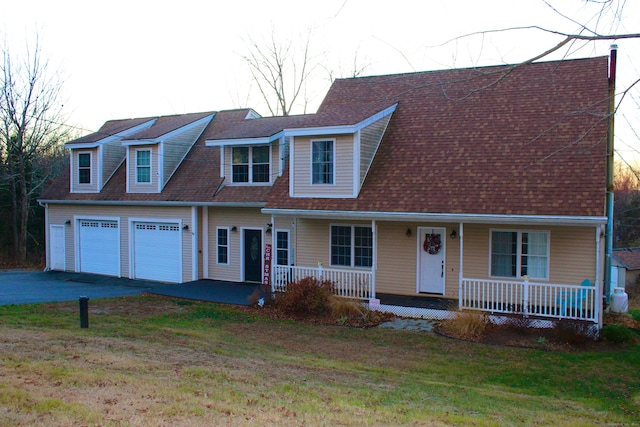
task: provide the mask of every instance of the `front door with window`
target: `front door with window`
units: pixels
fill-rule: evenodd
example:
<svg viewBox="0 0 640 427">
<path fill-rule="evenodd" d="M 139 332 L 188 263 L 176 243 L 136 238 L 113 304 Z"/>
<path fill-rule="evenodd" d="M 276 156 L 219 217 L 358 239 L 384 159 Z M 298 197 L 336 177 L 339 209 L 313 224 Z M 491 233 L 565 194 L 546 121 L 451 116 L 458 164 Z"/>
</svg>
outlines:
<svg viewBox="0 0 640 427">
<path fill-rule="evenodd" d="M 246 229 L 244 232 L 244 281 L 249 282 L 262 282 L 262 230 Z"/>
<path fill-rule="evenodd" d="M 445 291 L 445 242 L 446 230 L 442 228 L 418 227 L 418 245 L 417 249 L 418 253 L 418 269 L 417 274 L 418 278 L 417 289 L 418 293 L 431 293 L 444 295 Z"/>
</svg>

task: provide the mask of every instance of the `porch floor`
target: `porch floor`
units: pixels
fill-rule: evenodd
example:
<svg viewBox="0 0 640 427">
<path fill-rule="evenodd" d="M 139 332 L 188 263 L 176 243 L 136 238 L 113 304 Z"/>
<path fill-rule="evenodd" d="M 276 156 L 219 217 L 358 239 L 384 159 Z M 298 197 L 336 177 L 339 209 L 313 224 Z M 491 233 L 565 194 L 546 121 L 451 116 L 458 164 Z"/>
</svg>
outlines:
<svg viewBox="0 0 640 427">
<path fill-rule="evenodd" d="M 452 311 L 458 309 L 458 301 L 459 300 L 434 296 L 423 296 L 419 295 L 413 296 L 400 295 L 381 293 L 376 293 L 376 298 L 380 300 L 380 304 L 387 305 L 405 307 L 412 307 L 424 309 Z"/>
</svg>

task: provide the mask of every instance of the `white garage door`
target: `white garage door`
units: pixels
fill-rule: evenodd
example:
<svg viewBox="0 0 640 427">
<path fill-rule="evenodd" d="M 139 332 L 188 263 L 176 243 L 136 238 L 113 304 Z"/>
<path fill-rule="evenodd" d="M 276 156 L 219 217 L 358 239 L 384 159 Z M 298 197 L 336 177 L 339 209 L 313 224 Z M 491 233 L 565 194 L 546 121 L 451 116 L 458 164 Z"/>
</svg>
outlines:
<svg viewBox="0 0 640 427">
<path fill-rule="evenodd" d="M 134 278 L 178 283 L 182 282 L 181 259 L 181 235 L 179 223 L 135 222 L 134 227 L 134 266 Z"/>
<path fill-rule="evenodd" d="M 120 276 L 119 226 L 117 221 L 107 220 L 81 219 L 79 222 L 79 271 L 83 272 L 101 274 L 115 276 Z"/>
</svg>

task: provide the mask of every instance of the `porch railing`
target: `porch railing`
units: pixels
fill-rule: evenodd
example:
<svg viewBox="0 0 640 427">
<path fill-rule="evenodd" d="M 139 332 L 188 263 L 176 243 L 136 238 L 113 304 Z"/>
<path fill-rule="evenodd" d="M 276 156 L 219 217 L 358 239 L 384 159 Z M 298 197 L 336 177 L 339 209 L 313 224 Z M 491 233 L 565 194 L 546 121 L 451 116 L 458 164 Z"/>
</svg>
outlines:
<svg viewBox="0 0 640 427">
<path fill-rule="evenodd" d="M 590 286 L 538 283 L 527 280 L 521 281 L 507 281 L 463 278 L 460 283 L 459 296 L 459 309 L 466 309 L 487 311 L 495 313 L 508 313 L 538 316 L 550 318 L 583 320 L 597 323 L 599 318 L 597 299 L 596 286 Z"/>
<path fill-rule="evenodd" d="M 285 292 L 288 283 L 300 280 L 306 277 L 313 277 L 319 280 L 330 280 L 334 285 L 334 291 L 336 295 L 347 298 L 365 299 L 369 299 L 373 297 L 373 273 L 369 271 L 341 270 L 332 268 L 287 266 L 275 265 L 273 271 L 272 290 L 276 292 Z"/>
</svg>

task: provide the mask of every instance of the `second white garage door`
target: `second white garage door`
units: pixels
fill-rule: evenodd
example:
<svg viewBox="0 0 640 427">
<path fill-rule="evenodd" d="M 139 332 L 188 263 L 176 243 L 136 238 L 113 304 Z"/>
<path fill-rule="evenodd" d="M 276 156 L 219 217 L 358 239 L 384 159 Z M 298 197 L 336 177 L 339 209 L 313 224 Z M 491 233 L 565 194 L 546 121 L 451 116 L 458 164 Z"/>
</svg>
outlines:
<svg viewBox="0 0 640 427">
<path fill-rule="evenodd" d="M 137 279 L 144 279 L 178 283 L 182 282 L 181 231 L 178 223 L 134 222 L 133 249 L 134 254 L 133 271 L 133 277 Z"/>
</svg>

